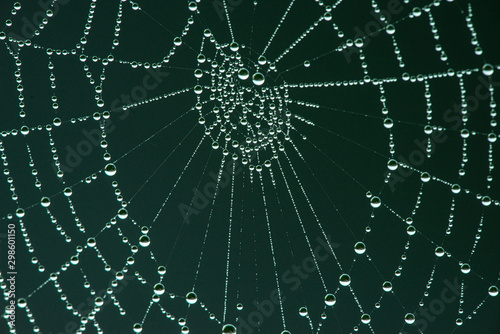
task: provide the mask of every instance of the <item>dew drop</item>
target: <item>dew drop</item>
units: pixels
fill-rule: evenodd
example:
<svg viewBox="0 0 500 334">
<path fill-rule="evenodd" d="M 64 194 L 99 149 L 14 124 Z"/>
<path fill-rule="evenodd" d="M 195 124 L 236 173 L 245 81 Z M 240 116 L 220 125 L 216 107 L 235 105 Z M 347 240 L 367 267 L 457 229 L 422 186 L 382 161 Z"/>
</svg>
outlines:
<svg viewBox="0 0 500 334">
<path fill-rule="evenodd" d="M 21 298 L 19 299 L 18 300 L 18 307 L 23 308 L 25 308 L 27 306 L 27 302 L 26 299 L 22 298 Z"/>
<path fill-rule="evenodd" d="M 388 129 L 391 129 L 393 127 L 394 123 L 392 119 L 391 118 L 387 118 L 385 119 L 384 120 L 384 127 Z"/>
<path fill-rule="evenodd" d="M 327 294 L 325 297 L 325 304 L 328 306 L 333 306 L 336 302 L 336 297 L 332 294 Z"/>
<path fill-rule="evenodd" d="M 421 174 L 421 181 L 424 182 L 429 182 L 431 178 L 430 174 L 426 172 L 425 172 Z"/>
<path fill-rule="evenodd" d="M 461 189 L 460 185 L 456 184 L 454 184 L 451 189 L 454 194 L 456 194 L 460 193 Z"/>
<path fill-rule="evenodd" d="M 483 196 L 481 201 L 483 206 L 487 206 L 491 205 L 491 201 L 492 202 L 490 197 L 488 196 Z"/>
<path fill-rule="evenodd" d="M 222 334 L 236 334 L 236 327 L 234 325 L 230 324 L 227 324 L 223 326 L 222 330 Z"/>
<path fill-rule="evenodd" d="M 385 281 L 382 286 L 382 287 L 385 292 L 389 292 L 392 291 L 392 283 L 388 281 Z"/>
<path fill-rule="evenodd" d="M 143 235 L 139 238 L 139 242 L 140 246 L 144 247 L 148 247 L 150 244 L 150 239 L 147 235 Z"/>
<path fill-rule="evenodd" d="M 350 285 L 351 281 L 351 279 L 349 275 L 347 274 L 342 274 L 339 278 L 339 282 L 342 286 L 346 286 Z"/>
<path fill-rule="evenodd" d="M 118 211 L 117 216 L 118 214 L 118 218 L 122 219 L 126 219 L 128 216 L 128 211 L 124 208 L 120 208 Z"/>
<path fill-rule="evenodd" d="M 194 12 L 195 11 L 197 10 L 197 3 L 195 1 L 191 1 L 188 5 L 189 10 Z"/>
<path fill-rule="evenodd" d="M 306 307 L 301 307 L 299 310 L 299 314 L 303 317 L 304 317 L 308 315 L 308 312 Z"/>
<path fill-rule="evenodd" d="M 42 197 L 41 201 L 41 205 L 46 208 L 50 206 L 51 202 L 49 198 L 47 197 Z"/>
<path fill-rule="evenodd" d="M 435 250 L 435 254 L 437 257 L 441 257 L 443 256 L 445 252 L 443 248 L 441 247 L 437 247 Z"/>
<path fill-rule="evenodd" d="M 415 322 L 415 318 L 414 314 L 410 313 L 407 313 L 405 316 L 405 322 L 408 324 L 413 324 Z"/>
<path fill-rule="evenodd" d="M 101 307 L 104 303 L 104 300 L 100 297 L 96 297 L 94 302 L 97 307 Z"/>
<path fill-rule="evenodd" d="M 95 238 L 91 238 L 93 237 L 87 239 L 87 246 L 90 247 L 95 247 L 96 243 L 96 242 Z"/>
<path fill-rule="evenodd" d="M 142 331 L 142 325 L 138 323 L 137 323 L 133 325 L 133 329 L 134 333 L 141 333 Z"/>
<path fill-rule="evenodd" d="M 490 76 L 494 73 L 494 69 L 493 65 L 489 64 L 484 64 L 482 68 L 482 73 L 486 76 Z"/>
<path fill-rule="evenodd" d="M 470 265 L 466 263 L 465 263 L 461 265 L 461 272 L 465 274 L 466 274 L 470 273 L 471 269 Z"/>
<path fill-rule="evenodd" d="M 388 169 L 392 171 L 396 170 L 398 168 L 398 164 L 396 160 L 392 159 L 390 159 L 387 164 Z"/>
<path fill-rule="evenodd" d="M 265 78 L 263 74 L 259 72 L 256 72 L 252 77 L 252 81 L 255 85 L 260 86 L 264 84 L 265 80 Z"/>
<path fill-rule="evenodd" d="M 165 292 L 165 288 L 163 284 L 162 283 L 158 283 L 154 286 L 154 290 L 155 294 L 159 295 L 159 296 L 164 294 Z"/>
<path fill-rule="evenodd" d="M 197 297 L 196 293 L 192 292 L 189 292 L 186 296 L 186 300 L 188 304 L 195 304 L 197 301 Z"/>
<path fill-rule="evenodd" d="M 116 173 L 116 166 L 114 164 L 110 163 L 106 165 L 104 170 L 106 175 L 110 176 L 114 176 Z"/>
<path fill-rule="evenodd" d="M 416 232 L 416 228 L 413 226 L 409 226 L 407 229 L 407 234 L 411 236 L 415 234 Z"/>
<path fill-rule="evenodd" d="M 489 133 L 487 139 L 488 137 L 488 141 L 491 143 L 493 143 L 497 141 L 497 136 L 496 134 L 492 132 L 493 133 Z"/>
<path fill-rule="evenodd" d="M 357 242 L 354 247 L 354 249 L 357 254 L 361 254 L 365 253 L 366 249 L 366 245 L 362 242 Z"/>
<path fill-rule="evenodd" d="M 20 208 L 19 207 L 16 211 L 16 215 L 19 219 L 20 218 L 24 217 L 25 213 L 24 209 Z"/>
<path fill-rule="evenodd" d="M 247 80 L 249 77 L 249 71 L 245 68 L 241 68 L 238 72 L 238 78 L 241 80 Z"/>
<path fill-rule="evenodd" d="M 232 42 L 230 45 L 230 50 L 234 52 L 237 52 L 239 49 L 239 44 L 235 42 Z"/>
<path fill-rule="evenodd" d="M 371 198 L 370 203 L 373 208 L 377 208 L 381 206 L 381 201 L 379 197 L 375 196 Z"/>
<path fill-rule="evenodd" d="M 72 194 L 72 189 L 70 187 L 66 187 L 64 190 L 64 195 L 68 197 L 70 197 Z"/>
</svg>

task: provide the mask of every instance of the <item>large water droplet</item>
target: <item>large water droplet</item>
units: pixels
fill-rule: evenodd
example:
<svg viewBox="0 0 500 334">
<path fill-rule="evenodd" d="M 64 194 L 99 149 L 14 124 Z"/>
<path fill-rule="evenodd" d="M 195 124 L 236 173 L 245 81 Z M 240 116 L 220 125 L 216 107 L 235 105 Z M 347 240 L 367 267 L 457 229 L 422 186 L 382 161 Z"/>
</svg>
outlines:
<svg viewBox="0 0 500 334">
<path fill-rule="evenodd" d="M 154 292 L 158 295 L 163 295 L 165 292 L 165 288 L 163 284 L 161 283 L 157 283 L 154 287 Z"/>
<path fill-rule="evenodd" d="M 430 174 L 426 172 L 425 172 L 421 174 L 421 181 L 424 182 L 429 182 L 431 178 Z"/>
<path fill-rule="evenodd" d="M 249 77 L 249 71 L 245 68 L 241 68 L 238 72 L 238 76 L 240 80 L 247 80 Z"/>
<path fill-rule="evenodd" d="M 379 197 L 375 196 L 371 198 L 370 203 L 373 208 L 377 208 L 381 206 L 381 201 Z"/>
<path fill-rule="evenodd" d="M 104 170 L 106 175 L 110 176 L 114 176 L 116 173 L 116 166 L 114 164 L 110 163 L 106 165 Z"/>
<path fill-rule="evenodd" d="M 471 270 L 471 268 L 469 264 L 465 263 L 461 265 L 461 272 L 465 274 L 468 274 Z"/>
<path fill-rule="evenodd" d="M 301 307 L 299 310 L 299 314 L 304 317 L 308 315 L 308 312 L 306 307 Z"/>
<path fill-rule="evenodd" d="M 124 208 L 120 208 L 122 209 L 119 209 L 117 214 L 118 216 L 118 218 L 122 219 L 126 219 L 128 216 L 128 211 Z"/>
<path fill-rule="evenodd" d="M 489 64 L 484 64 L 482 68 L 482 73 L 486 76 L 490 76 L 494 73 L 494 69 L 493 65 Z"/>
<path fill-rule="evenodd" d="M 408 324 L 413 324 L 415 322 L 415 318 L 414 314 L 410 313 L 407 313 L 405 316 L 405 322 Z"/>
<path fill-rule="evenodd" d="M 134 333 L 141 333 L 142 331 L 142 325 L 138 323 L 137 323 L 133 325 L 133 329 Z"/>
<path fill-rule="evenodd" d="M 51 202 L 49 198 L 47 197 L 42 197 L 41 201 L 41 205 L 46 208 L 50 206 Z"/>
<path fill-rule="evenodd" d="M 388 292 L 392 291 L 392 283 L 388 281 L 385 281 L 382 286 L 384 291 L 387 292 Z"/>
<path fill-rule="evenodd" d="M 16 215 L 19 219 L 20 218 L 24 217 L 25 213 L 24 209 L 20 208 L 19 207 L 16 211 Z"/>
<path fill-rule="evenodd" d="M 496 297 L 498 295 L 499 291 L 497 287 L 495 286 L 490 286 L 489 291 L 488 289 L 488 294 L 493 297 Z"/>
<path fill-rule="evenodd" d="M 187 303 L 191 304 L 195 304 L 197 301 L 197 297 L 196 293 L 192 292 L 190 292 L 186 295 L 186 299 Z"/>
<path fill-rule="evenodd" d="M 333 306 L 336 302 L 336 297 L 332 294 L 327 294 L 325 297 L 325 304 L 328 306 Z"/>
<path fill-rule="evenodd" d="M 139 238 L 139 242 L 140 246 L 144 247 L 148 247 L 150 244 L 150 239 L 147 235 L 143 235 Z"/>
<path fill-rule="evenodd" d="M 222 334 L 236 334 L 236 327 L 234 325 L 230 324 L 227 324 L 223 326 L 222 330 Z"/>
<path fill-rule="evenodd" d="M 191 1 L 188 5 L 189 10 L 194 12 L 195 11 L 197 10 L 197 3 L 195 1 Z"/>
<path fill-rule="evenodd" d="M 339 281 L 342 286 L 346 286 L 350 285 L 351 281 L 351 279 L 349 275 L 347 274 L 343 274 L 339 277 Z"/>
<path fill-rule="evenodd" d="M 441 257 L 443 256 L 445 252 L 443 248 L 441 247 L 437 247 L 435 250 L 435 254 L 437 257 Z"/>
<path fill-rule="evenodd" d="M 252 76 L 252 80 L 255 85 L 259 86 L 264 84 L 265 80 L 265 78 L 263 74 L 259 72 L 257 72 Z"/>
<path fill-rule="evenodd" d="M 387 164 L 389 170 L 393 171 L 397 169 L 398 168 L 398 164 L 396 160 L 392 159 L 390 159 Z"/>
<path fill-rule="evenodd" d="M 362 242 L 357 242 L 354 247 L 354 249 L 357 254 L 361 254 L 365 253 L 366 249 L 366 245 Z"/>
</svg>

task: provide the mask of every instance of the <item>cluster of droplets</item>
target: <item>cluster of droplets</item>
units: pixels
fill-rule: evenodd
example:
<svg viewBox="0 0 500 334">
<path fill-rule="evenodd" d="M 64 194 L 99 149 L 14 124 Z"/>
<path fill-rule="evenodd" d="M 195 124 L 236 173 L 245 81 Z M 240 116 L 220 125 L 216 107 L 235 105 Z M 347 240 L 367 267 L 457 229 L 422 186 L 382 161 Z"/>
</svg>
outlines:
<svg viewBox="0 0 500 334">
<path fill-rule="evenodd" d="M 243 58 L 239 52 L 244 47 L 235 42 L 225 45 L 220 45 L 208 28 L 204 33 L 204 38 L 209 40 L 214 46 L 216 51 L 212 58 L 207 57 L 204 53 L 200 53 L 197 57 L 198 68 L 193 72 L 197 82 L 193 89 L 197 99 L 195 108 L 199 113 L 199 123 L 205 127 L 205 135 L 212 139 L 212 149 L 222 149 L 223 155 L 231 155 L 233 160 L 241 159 L 242 163 L 260 171 L 263 167 L 270 167 L 272 159 L 278 159 L 278 152 L 283 151 L 285 142 L 290 140 L 289 131 L 292 114 L 286 105 L 289 98 L 287 85 L 283 83 L 275 86 L 265 85 L 266 79 L 262 69 L 267 64 L 272 68 L 272 64 L 268 64 L 265 56 L 260 56 L 255 64 Z"/>
</svg>

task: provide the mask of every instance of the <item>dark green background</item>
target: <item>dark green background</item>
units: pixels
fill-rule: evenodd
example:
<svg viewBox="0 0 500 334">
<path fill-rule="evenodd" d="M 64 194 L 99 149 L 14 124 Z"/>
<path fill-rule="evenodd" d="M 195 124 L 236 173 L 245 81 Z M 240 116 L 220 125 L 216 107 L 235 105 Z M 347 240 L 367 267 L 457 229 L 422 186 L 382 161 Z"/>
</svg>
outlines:
<svg viewBox="0 0 500 334">
<path fill-rule="evenodd" d="M 135 197 L 126 209 L 139 226 L 150 226 L 170 191 L 170 198 L 149 233 L 156 262 L 141 247 L 128 273 L 139 271 L 148 284 L 127 277 L 114 293 L 127 313 L 123 318 L 109 300 L 96 317 L 105 333 L 130 333 L 133 324 L 142 320 L 158 280 L 157 265 L 166 265 L 165 289 L 180 298 L 170 299 L 166 293 L 159 304 L 177 318 L 185 317 L 191 333 L 219 333 L 222 325 L 208 319 L 210 311 L 222 322 L 231 186 L 221 188 L 214 206 L 209 205 L 184 221 L 178 206 L 191 204 L 194 189 L 203 189 L 219 171 L 222 150 L 211 150 L 211 140 L 205 140 L 193 156 L 204 130 L 192 108 L 197 101 L 193 92 L 135 107 L 124 113 L 113 101 L 133 91 L 151 71 L 118 63 L 122 61 L 161 62 L 190 17 L 186 1 L 141 1 L 143 12 L 132 10 L 130 4 L 124 3 L 119 45 L 113 53 L 116 60 L 107 67 L 103 90 L 104 108 L 98 108 L 78 56 L 52 56 L 59 107 L 56 113 L 52 108 L 47 54 L 41 50 L 25 46 L 20 54 L 27 118 L 19 118 L 14 61 L 5 43 L 0 52 L 2 131 L 48 124 L 57 116 L 65 123 L 51 132 L 62 164 L 67 166 L 63 185 L 55 174 L 47 131 L 31 131 L 28 136 L 19 135 L 2 138 L 20 206 L 26 208 L 24 222 L 35 252 L 30 255 L 18 228 L 17 249 L 17 297 L 26 297 L 74 254 L 76 245 L 85 245 L 87 237 L 96 236 L 119 208 L 111 182 L 116 179 L 125 201 Z M 324 105 L 319 109 L 290 104 L 290 111 L 317 124 L 312 127 L 294 119 L 291 137 L 302 157 L 288 142 L 285 148 L 290 161 L 281 153 L 279 158 L 284 174 L 273 160 L 274 187 L 267 171 L 262 176 L 281 290 L 286 299 L 283 306 L 287 327 L 292 333 L 316 333 L 326 296 L 316 270 L 307 275 L 289 273 L 311 256 L 305 236 L 314 248 L 322 243 L 323 234 L 300 189 L 302 185 L 326 234 L 331 237 L 339 261 L 352 278 L 352 287 L 366 313 L 371 313 L 374 333 L 456 333 L 498 333 L 499 299 L 489 297 L 473 317 L 457 328 L 458 297 L 446 304 L 443 312 L 427 322 L 418 307 L 436 259 L 433 249 L 442 242 L 453 258 L 439 258 L 427 303 L 441 299 L 443 289 L 456 280 L 465 284 L 464 320 L 487 295 L 488 286 L 499 283 L 499 206 L 483 207 L 474 194 L 488 195 L 498 201 L 498 169 L 494 170 L 491 190 L 486 189 L 488 169 L 489 98 L 470 105 L 468 129 L 479 133 L 468 138 L 466 176 L 458 178 L 463 144 L 456 107 L 461 102 L 457 76 L 430 80 L 434 125 L 443 127 L 446 140 L 436 145 L 432 157 L 412 166 L 447 182 L 460 184 L 463 192 L 456 194 L 453 233 L 444 239 L 453 195 L 448 185 L 435 181 L 424 184 L 421 202 L 413 220 L 418 232 L 411 239 L 401 277 L 394 279 L 394 294 L 384 294 L 380 309 L 372 309 L 382 294 L 382 282 L 392 279 L 408 239 L 406 224 L 388 209 L 405 218 L 410 216 L 422 184 L 418 172 L 410 173 L 392 189 L 384 181 L 389 155 L 389 131 L 383 127 L 379 87 L 371 85 L 290 90 L 290 98 Z M 321 24 L 277 64 L 279 73 L 266 76 L 266 85 L 361 79 L 364 75 L 356 52 L 330 52 L 350 38 L 364 37 L 366 60 L 371 78 L 397 77 L 399 82 L 384 84 L 397 158 L 409 159 L 420 150 L 416 142 L 427 140 L 422 128 L 427 124 L 423 83 L 401 82 L 403 71 L 413 75 L 481 68 L 484 63 L 500 64 L 499 5 L 493 1 L 472 3 L 474 24 L 484 55 L 475 56 L 465 21 L 467 1 L 444 2 L 431 10 L 450 64 L 439 61 L 426 14 L 417 19 L 406 18 L 413 7 L 427 5 L 423 0 L 401 5 L 401 11 L 387 19 L 396 26 L 396 38 L 407 68 L 399 69 L 390 37 L 383 31 L 367 36 L 355 35 L 374 21 L 370 1 L 345 1 L 333 10 L 333 21 Z M 268 300 L 276 286 L 262 191 L 256 172 L 251 183 L 248 167 L 235 174 L 227 321 L 236 325 L 239 317 L 247 323 L 257 309 L 253 302 Z M 220 1 L 203 1 L 188 34 L 164 68 L 157 86 L 136 102 L 197 84 L 193 74 L 204 28 L 210 28 L 219 43 L 231 42 L 225 15 L 221 16 Z M 89 290 L 83 287 L 83 271 L 97 293 L 102 293 L 114 278 L 112 273 L 122 269 L 130 251 L 113 226 L 98 235 L 96 244 L 113 271 L 108 273 L 94 250 L 84 250 L 79 263 L 60 275 L 59 282 L 72 304 L 88 311 Z M 27 38 L 44 47 L 71 49 L 79 41 L 87 18 L 89 2 L 73 0 L 59 5 L 59 10 L 39 36 L 30 37 L 30 24 L 41 5 L 27 1 L 4 32 Z M 236 42 L 248 46 L 240 52 L 247 63 L 254 64 L 290 3 L 260 0 L 255 9 L 251 0 L 227 1 Z M 41 333 L 73 333 L 79 319 L 67 311 L 51 281 L 27 300 Z M 296 1 L 266 54 L 271 60 L 292 44 L 323 12 L 315 1 Z M 99 1 L 84 53 L 106 58 L 111 49 L 118 1 Z M 340 287 L 335 307 L 327 309 L 320 333 L 350 333 L 362 316 L 348 288 Z M 90 184 L 81 181 L 104 168 L 103 149 L 90 143 L 85 154 L 78 153 L 100 125 L 91 119 L 73 124 L 69 119 L 87 116 L 110 109 L 111 117 L 107 122 L 109 150 L 119 172 L 111 178 L 101 174 Z M 180 326 L 153 305 L 144 324 L 144 333 L 180 333 Z M 330 293 L 336 291 L 341 272 L 331 255 L 318 265 Z M 263 323 L 240 333 L 279 333 L 284 329 L 277 305 Z M 464 78 L 466 96 L 474 96 L 474 90 L 489 81 L 498 87 L 500 76 L 485 77 L 478 71 Z M 0 187 L 2 223 L 18 220 L 5 218 L 16 209 L 5 176 Z M 51 197 L 51 212 L 73 241 L 66 244 L 39 203 L 41 196 Z M 196 285 L 198 300 L 207 306 L 206 312 L 197 304 L 189 308 L 182 297 L 192 289 L 201 249 L 204 253 Z M 483 230 L 467 276 L 461 273 L 458 261 L 467 261 L 482 214 Z M 72 184 L 72 200 L 86 233 L 79 232 L 61 190 Z M 127 218 L 117 224 L 133 245 L 138 243 L 140 229 Z M 36 190 L 25 145 L 29 144 L 43 191 Z M 32 332 L 24 310 L 17 309 L 18 334 Z M 365 194 L 368 190 L 382 198 L 383 206 L 373 211 Z M 353 252 L 353 245 L 362 239 L 372 261 Z M 314 332 L 297 310 L 306 305 L 314 325 Z M 403 325 L 406 312 L 415 312 L 419 326 Z M 47 268 L 42 274 L 29 261 L 35 255 Z M 288 183 L 303 224 L 299 224 L 283 175 Z M 89 59 L 87 63 L 96 78 L 103 67 Z M 334 21 L 346 35 L 341 40 L 330 27 Z M 7 19 L 12 3 L 2 3 L 2 18 Z M 493 163 L 499 159 L 498 143 L 494 144 Z M 371 333 L 367 325 L 360 324 L 359 333 Z M 97 332 L 90 321 L 86 333 Z M 214 48 L 210 46 L 204 55 L 212 57 Z M 243 311 L 236 311 L 236 303 L 244 303 Z M 388 9 L 387 1 L 379 1 L 380 8 Z M 301 65 L 306 59 L 312 62 L 308 69 Z M 0 333 L 8 331 L 4 321 Z M 203 242 L 208 222 L 208 239 Z M 2 254 L 7 248 L 2 238 Z M 367 224 L 373 231 L 365 234 Z M 182 172 L 192 155 L 189 167 Z"/>
</svg>

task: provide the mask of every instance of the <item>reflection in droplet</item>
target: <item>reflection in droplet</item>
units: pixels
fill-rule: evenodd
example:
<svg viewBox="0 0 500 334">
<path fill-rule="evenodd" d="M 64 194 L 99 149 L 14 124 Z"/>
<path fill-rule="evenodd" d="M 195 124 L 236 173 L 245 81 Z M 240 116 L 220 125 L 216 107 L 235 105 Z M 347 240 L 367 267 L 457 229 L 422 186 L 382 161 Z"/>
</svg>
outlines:
<svg viewBox="0 0 500 334">
<path fill-rule="evenodd" d="M 264 84 L 265 80 L 265 78 L 263 74 L 259 72 L 256 72 L 252 77 L 252 81 L 255 85 L 259 86 Z"/>
<path fill-rule="evenodd" d="M 361 254 L 365 253 L 366 249 L 366 245 L 362 242 L 357 242 L 354 247 L 354 249 L 357 254 Z"/>
<path fill-rule="evenodd" d="M 336 302 L 336 297 L 332 294 L 327 294 L 325 297 L 325 304 L 328 306 L 333 306 Z"/>
<path fill-rule="evenodd" d="M 186 299 L 187 303 L 191 304 L 195 304 L 197 301 L 197 297 L 196 293 L 192 292 L 190 292 L 186 295 Z"/>
<path fill-rule="evenodd" d="M 351 279 L 349 275 L 347 274 L 343 274 L 339 277 L 339 281 L 342 286 L 346 286 L 350 285 L 351 281 Z"/>
<path fill-rule="evenodd" d="M 238 76 L 240 80 L 247 80 L 249 77 L 249 71 L 245 68 L 241 68 L 238 72 Z"/>
<path fill-rule="evenodd" d="M 236 334 L 236 327 L 234 325 L 230 324 L 227 324 L 223 326 L 222 330 L 222 334 Z"/>
<path fill-rule="evenodd" d="M 415 318 L 414 314 L 410 313 L 407 313 L 405 316 L 405 322 L 408 324 L 413 324 L 415 322 Z"/>
<path fill-rule="evenodd" d="M 371 198 L 370 203 L 373 208 L 377 208 L 381 206 L 381 201 L 379 197 L 375 196 Z"/>
<path fill-rule="evenodd" d="M 41 200 L 41 205 L 46 208 L 47 207 L 49 207 L 51 203 L 50 199 L 47 197 L 43 197 Z"/>
<path fill-rule="evenodd" d="M 392 283 L 388 281 L 385 281 L 382 286 L 384 291 L 387 292 L 388 292 L 392 291 Z"/>
<path fill-rule="evenodd" d="M 154 287 L 154 292 L 158 295 L 163 295 L 165 291 L 165 288 L 163 284 L 161 283 L 157 283 Z"/>
<path fill-rule="evenodd" d="M 110 176 L 114 176 L 116 173 L 116 166 L 114 164 L 110 163 L 106 165 L 104 170 L 106 175 Z"/>
<path fill-rule="evenodd" d="M 435 250 L 435 254 L 437 257 L 441 257 L 443 256 L 445 252 L 443 248 L 441 247 L 437 247 Z"/>
</svg>

